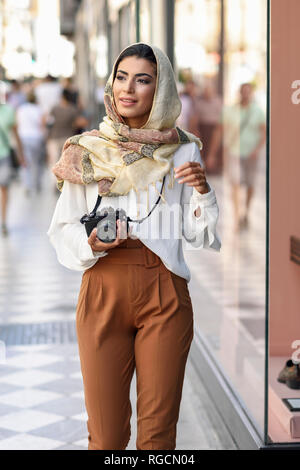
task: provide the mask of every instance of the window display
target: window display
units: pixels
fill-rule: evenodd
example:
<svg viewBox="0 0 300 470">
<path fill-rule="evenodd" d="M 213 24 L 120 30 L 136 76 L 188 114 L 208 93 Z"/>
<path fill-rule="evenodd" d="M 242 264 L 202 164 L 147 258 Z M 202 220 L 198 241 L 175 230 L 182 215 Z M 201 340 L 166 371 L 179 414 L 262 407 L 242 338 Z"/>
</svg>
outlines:
<svg viewBox="0 0 300 470">
<path fill-rule="evenodd" d="M 299 283 L 300 279 L 299 254 L 300 225 L 298 204 L 300 196 L 299 187 L 299 174 L 300 168 L 298 150 L 298 134 L 299 106 L 294 98 L 296 80 L 299 79 L 299 63 L 294 58 L 297 54 L 297 44 L 299 40 L 299 29 L 296 18 L 300 13 L 300 3 L 296 0 L 289 0 L 289 9 L 283 8 L 283 2 L 277 0 L 271 2 L 270 73 L 270 107 L 270 196 L 269 285 L 269 346 L 268 369 L 268 434 L 274 443 L 300 444 L 300 412 L 299 408 L 300 394 L 300 319 L 299 315 L 300 309 Z"/>
</svg>

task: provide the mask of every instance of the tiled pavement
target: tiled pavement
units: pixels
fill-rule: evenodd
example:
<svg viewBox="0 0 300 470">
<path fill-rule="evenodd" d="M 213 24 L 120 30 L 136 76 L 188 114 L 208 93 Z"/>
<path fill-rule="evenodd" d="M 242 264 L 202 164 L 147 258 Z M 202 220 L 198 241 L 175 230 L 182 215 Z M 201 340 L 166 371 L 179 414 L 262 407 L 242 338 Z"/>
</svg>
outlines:
<svg viewBox="0 0 300 470">
<path fill-rule="evenodd" d="M 0 449 L 64 449 L 87 450 L 87 432 L 82 380 L 75 331 L 75 309 L 81 274 L 66 269 L 58 264 L 54 251 L 49 244 L 46 232 L 57 197 L 49 191 L 45 179 L 44 192 L 38 196 L 25 197 L 22 189 L 16 182 L 10 190 L 11 201 L 9 213 L 10 236 L 6 239 L 0 239 L 0 339 L 5 342 L 5 355 L 0 353 Z M 181 402 L 180 417 L 177 428 L 177 449 L 236 449 L 235 445 L 216 411 L 205 389 L 188 360 Z M 132 418 L 132 435 L 127 449 L 135 449 L 136 430 L 135 393 L 136 380 L 134 375 L 131 386 Z"/>
<path fill-rule="evenodd" d="M 86 415 L 80 366 L 76 344 L 64 345 L 32 345 L 8 347 L 6 364 L 0 365 L 0 450 L 20 449 L 45 450 L 87 450 L 87 442 Z M 202 383 L 196 377 L 188 361 L 183 390 L 183 394 L 177 431 L 177 449 L 215 449 L 236 449 L 219 415 L 215 411 Z M 136 396 L 136 379 L 135 374 L 131 384 L 132 419 L 131 417 L 132 434 L 127 450 L 135 450 L 136 434 L 136 412 L 135 408 Z"/>
</svg>

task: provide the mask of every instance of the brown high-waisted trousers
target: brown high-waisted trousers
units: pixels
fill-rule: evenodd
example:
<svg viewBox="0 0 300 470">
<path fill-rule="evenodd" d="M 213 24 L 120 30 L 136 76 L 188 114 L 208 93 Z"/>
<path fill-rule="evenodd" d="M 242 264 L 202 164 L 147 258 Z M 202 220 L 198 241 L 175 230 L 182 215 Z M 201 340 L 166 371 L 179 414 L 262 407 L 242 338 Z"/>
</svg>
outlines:
<svg viewBox="0 0 300 470">
<path fill-rule="evenodd" d="M 193 311 L 186 280 L 168 270 L 159 257 L 138 240 L 128 238 L 119 246 L 108 251 L 108 255 L 99 259 L 95 265 L 83 273 L 76 314 L 76 327 L 87 415 L 88 443 L 88 450 L 121 450 L 126 448 L 131 436 L 130 420 L 132 411 L 130 399 L 130 386 L 135 367 L 137 382 L 137 435 L 136 446 L 137 450 L 166 449 L 176 449 L 176 429 L 179 413 L 186 362 L 193 336 Z"/>
</svg>

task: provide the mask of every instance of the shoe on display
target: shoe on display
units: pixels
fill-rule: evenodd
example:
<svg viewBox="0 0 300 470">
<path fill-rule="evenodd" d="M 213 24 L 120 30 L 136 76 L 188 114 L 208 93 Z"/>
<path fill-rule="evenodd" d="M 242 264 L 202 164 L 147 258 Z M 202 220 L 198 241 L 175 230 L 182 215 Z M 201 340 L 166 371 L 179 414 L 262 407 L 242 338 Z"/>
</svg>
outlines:
<svg viewBox="0 0 300 470">
<path fill-rule="evenodd" d="M 286 380 L 286 384 L 289 388 L 294 389 L 300 389 L 300 368 L 298 363 L 296 366 L 296 372 L 293 376 L 289 376 Z"/>
<path fill-rule="evenodd" d="M 278 376 L 277 381 L 281 383 L 286 383 L 286 380 L 293 377 L 297 376 L 297 365 L 293 363 L 294 362 L 290 359 L 286 362 L 285 366 L 280 372 Z"/>
</svg>

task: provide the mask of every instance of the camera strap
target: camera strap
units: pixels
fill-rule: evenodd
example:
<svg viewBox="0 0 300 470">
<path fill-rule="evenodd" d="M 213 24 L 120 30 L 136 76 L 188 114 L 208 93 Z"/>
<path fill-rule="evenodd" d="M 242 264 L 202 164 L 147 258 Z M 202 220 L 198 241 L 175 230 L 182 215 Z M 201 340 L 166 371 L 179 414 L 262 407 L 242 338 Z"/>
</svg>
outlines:
<svg viewBox="0 0 300 470">
<path fill-rule="evenodd" d="M 147 217 L 149 217 L 152 212 L 156 206 L 158 204 L 162 194 L 163 188 L 165 181 L 166 176 L 164 176 L 162 185 L 159 197 L 158 198 L 150 212 L 149 212 L 147 216 L 142 219 L 136 220 L 134 220 L 129 217 L 128 216 L 128 221 L 131 222 L 136 222 L 140 223 L 144 221 Z M 97 209 L 98 209 L 102 199 L 102 196 L 98 195 L 98 197 L 95 206 L 93 210 L 90 214 L 91 217 L 93 217 L 96 215 Z"/>
</svg>

